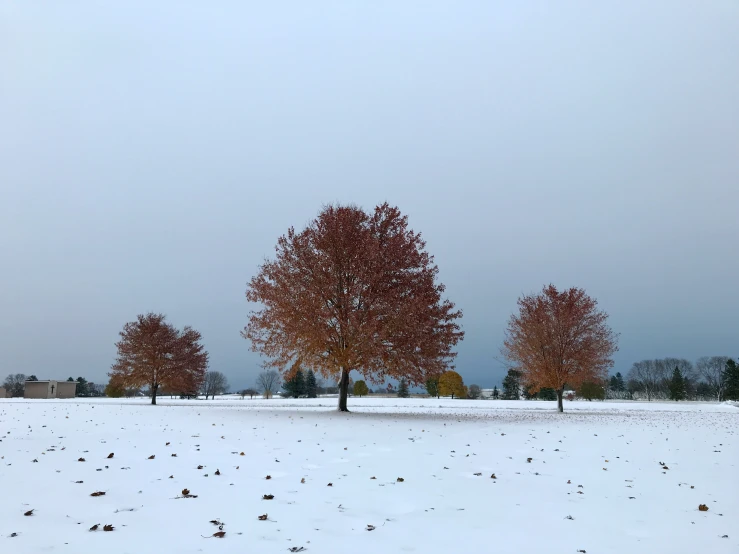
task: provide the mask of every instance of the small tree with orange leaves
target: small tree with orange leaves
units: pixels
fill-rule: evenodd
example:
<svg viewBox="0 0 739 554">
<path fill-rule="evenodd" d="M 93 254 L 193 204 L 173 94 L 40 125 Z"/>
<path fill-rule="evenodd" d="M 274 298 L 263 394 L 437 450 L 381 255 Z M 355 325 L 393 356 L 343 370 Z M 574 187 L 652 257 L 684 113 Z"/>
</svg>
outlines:
<svg viewBox="0 0 739 554">
<path fill-rule="evenodd" d="M 313 370 L 339 383 L 339 410 L 346 411 L 350 371 L 357 370 L 370 382 L 381 383 L 388 378 L 406 378 L 410 385 L 422 384 L 428 376 L 441 374 L 454 358 L 453 348 L 464 336 L 457 322 L 461 314 L 450 301 L 442 299 L 444 286 L 436 282 L 438 271 L 420 235 L 409 229 L 407 219 L 395 208 L 383 203 L 370 213 L 353 206 L 328 206 L 300 233 L 291 228 L 278 241 L 275 260 L 266 262 L 249 283 L 246 296 L 249 301 L 261 304 L 262 309 L 252 312 L 243 336 L 251 341 L 253 350 L 269 358 L 267 365 L 285 372 L 288 379 L 298 367 Z"/>
<path fill-rule="evenodd" d="M 609 368 L 613 366 L 612 356 L 617 350 L 617 336 L 607 324 L 608 314 L 598 309 L 596 300 L 588 296 L 583 289 L 573 288 L 560 292 L 552 285 L 548 285 L 540 294 L 524 296 L 518 300 L 519 313 L 511 316 L 508 325 L 502 353 L 522 375 L 524 382 L 534 394 L 545 386 L 556 390 L 559 412 L 563 411 L 563 394 L 565 386 L 577 388 L 585 382 L 605 382 Z"/>
<path fill-rule="evenodd" d="M 184 393 L 196 394 L 203 382 L 208 365 L 208 354 L 200 342 L 201 334 L 188 326 L 181 331 L 165 321 L 165 315 L 150 313 L 137 317 L 136 321 L 126 323 L 120 334 L 121 340 L 116 344 L 118 352 L 116 361 L 113 365 L 109 374 L 112 383 L 120 387 L 140 387 L 148 385 L 151 395 L 151 403 L 156 405 L 156 397 L 158 389 L 163 386 Z"/>
</svg>

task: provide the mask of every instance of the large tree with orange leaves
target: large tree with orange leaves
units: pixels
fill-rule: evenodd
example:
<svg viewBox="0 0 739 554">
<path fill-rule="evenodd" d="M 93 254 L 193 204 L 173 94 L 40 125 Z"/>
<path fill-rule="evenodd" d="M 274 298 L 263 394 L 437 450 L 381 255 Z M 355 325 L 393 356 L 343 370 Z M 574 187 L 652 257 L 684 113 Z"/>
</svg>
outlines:
<svg viewBox="0 0 739 554">
<path fill-rule="evenodd" d="M 523 376 L 523 380 L 533 394 L 544 387 L 554 388 L 557 394 L 559 412 L 563 411 L 563 394 L 565 386 L 576 388 L 585 382 L 605 383 L 609 368 L 613 366 L 612 356 L 617 350 L 617 336 L 607 324 L 608 315 L 597 307 L 597 301 L 587 295 L 583 289 L 573 288 L 560 292 L 553 285 L 545 286 L 540 294 L 523 296 L 518 301 L 519 313 L 512 315 L 508 323 L 503 349 L 503 354 Z"/>
<path fill-rule="evenodd" d="M 444 286 L 437 282 L 438 270 L 420 235 L 409 229 L 407 218 L 396 208 L 384 203 L 369 214 L 355 206 L 327 206 L 301 233 L 291 229 L 277 241 L 275 260 L 265 262 L 249 283 L 246 295 L 249 301 L 261 304 L 261 309 L 252 312 L 243 336 L 251 341 L 252 349 L 268 358 L 266 364 L 290 375 L 300 367 L 313 370 L 339 382 L 339 410 L 346 411 L 350 371 L 357 370 L 370 382 L 380 383 L 387 378 L 406 378 L 409 383 L 416 385 L 446 370 L 455 356 L 453 348 L 463 337 L 458 321 L 462 314 L 450 301 L 442 298 Z"/>
<path fill-rule="evenodd" d="M 164 315 L 150 313 L 137 316 L 136 321 L 126 323 L 120 334 L 121 339 L 117 344 L 117 357 L 109 374 L 112 384 L 122 387 L 149 387 L 152 404 L 156 404 L 156 395 L 159 388 L 163 387 L 183 393 L 197 393 L 204 379 L 208 364 L 208 354 L 200 342 L 202 337 L 199 332 L 189 327 L 179 330 L 167 322 Z"/>
</svg>

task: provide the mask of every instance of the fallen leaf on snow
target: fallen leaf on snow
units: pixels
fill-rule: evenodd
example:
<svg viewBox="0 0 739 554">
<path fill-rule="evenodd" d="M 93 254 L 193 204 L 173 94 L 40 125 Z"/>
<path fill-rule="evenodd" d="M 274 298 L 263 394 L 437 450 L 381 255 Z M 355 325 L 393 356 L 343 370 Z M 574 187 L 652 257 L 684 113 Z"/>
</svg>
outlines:
<svg viewBox="0 0 739 554">
<path fill-rule="evenodd" d="M 264 514 L 259 516 L 258 515 L 258 520 L 262 521 L 266 521 L 268 518 L 268 514 Z"/>
<path fill-rule="evenodd" d="M 106 524 L 108 525 L 104 525 L 103 530 L 106 532 L 114 531 L 114 526 L 110 524 Z"/>
<path fill-rule="evenodd" d="M 274 497 L 274 495 L 270 494 L 266 494 L 261 498 L 264 500 L 272 500 Z"/>
<path fill-rule="evenodd" d="M 98 527 L 99 529 L 99 524 L 96 524 L 91 527 L 90 527 L 89 531 L 97 531 Z"/>
<path fill-rule="evenodd" d="M 698 508 L 700 512 L 701 511 L 708 511 L 708 506 L 704 504 L 700 504 Z"/>
<path fill-rule="evenodd" d="M 107 459 L 112 459 L 114 457 L 114 453 L 110 453 L 107 457 Z"/>
<path fill-rule="evenodd" d="M 367 525 L 366 529 L 367 531 L 371 531 L 375 530 L 375 526 L 371 525 Z"/>
<path fill-rule="evenodd" d="M 155 455 L 152 455 L 150 456 L 146 459 L 151 460 L 155 459 Z"/>
<path fill-rule="evenodd" d="M 33 515 L 34 509 L 32 509 L 30 510 L 25 512 L 24 515 L 25 516 L 31 516 Z"/>
<path fill-rule="evenodd" d="M 95 497 L 102 496 L 106 494 L 106 492 L 102 491 L 98 491 L 91 493 L 90 496 Z"/>
</svg>

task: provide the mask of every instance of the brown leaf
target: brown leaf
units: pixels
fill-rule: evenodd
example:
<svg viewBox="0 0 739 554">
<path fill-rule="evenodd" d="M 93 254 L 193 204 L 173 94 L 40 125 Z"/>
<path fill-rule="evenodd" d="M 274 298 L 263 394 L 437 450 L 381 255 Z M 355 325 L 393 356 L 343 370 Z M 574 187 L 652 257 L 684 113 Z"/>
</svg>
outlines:
<svg viewBox="0 0 739 554">
<path fill-rule="evenodd" d="M 480 472 L 476 473 L 474 473 L 474 476 L 480 476 L 483 474 Z"/>
<path fill-rule="evenodd" d="M 104 525 L 103 529 L 105 532 L 109 532 L 114 530 L 115 529 L 113 525 L 109 524 L 105 525 Z"/>
<path fill-rule="evenodd" d="M 216 519 L 214 520 L 210 520 L 210 523 L 217 526 L 223 525 L 223 523 Z"/>
<path fill-rule="evenodd" d="M 493 473 L 490 478 L 493 479 L 497 479 L 497 477 L 495 473 Z"/>
<path fill-rule="evenodd" d="M 326 486 L 331 487 L 333 486 L 333 483 L 327 483 L 329 484 Z"/>
<path fill-rule="evenodd" d="M 148 457 L 148 460 L 152 460 L 155 459 L 155 455 L 152 455 Z"/>
<path fill-rule="evenodd" d="M 258 520 L 262 521 L 266 521 L 268 518 L 268 514 L 264 514 L 259 516 L 258 515 Z"/>
<path fill-rule="evenodd" d="M 571 480 L 569 480 L 568 479 L 567 484 L 571 484 Z"/>
<path fill-rule="evenodd" d="M 709 510 L 708 506 L 704 504 L 700 504 L 698 508 L 700 512 L 701 511 L 707 511 Z"/>
<path fill-rule="evenodd" d="M 97 491 L 90 494 L 92 495 L 89 496 L 96 497 L 102 496 L 106 494 L 106 492 L 102 491 Z"/>
<path fill-rule="evenodd" d="M 374 476 L 370 477 L 370 480 L 376 480 L 376 478 L 377 477 Z"/>
<path fill-rule="evenodd" d="M 242 452 L 240 452 L 240 456 L 245 456 L 245 454 L 242 450 Z"/>
<path fill-rule="evenodd" d="M 226 532 L 224 531 L 217 531 L 219 532 L 215 532 L 212 536 L 216 538 L 221 538 L 225 537 Z"/>
<path fill-rule="evenodd" d="M 220 476 L 221 474 L 219 469 L 218 468 L 215 472 L 215 475 Z"/>
<path fill-rule="evenodd" d="M 266 494 L 261 498 L 264 500 L 272 500 L 274 497 L 274 495 L 270 494 Z"/>
<path fill-rule="evenodd" d="M 86 461 L 85 458 L 80 457 L 78 460 L 78 462 L 84 462 Z"/>
<path fill-rule="evenodd" d="M 170 474 L 169 479 L 173 479 L 173 475 L 171 475 Z"/>
<path fill-rule="evenodd" d="M 114 453 L 110 453 L 107 457 L 107 459 L 112 459 L 114 457 Z"/>
<path fill-rule="evenodd" d="M 531 457 L 527 458 L 527 463 L 531 463 L 533 458 L 529 458 Z"/>
<path fill-rule="evenodd" d="M 305 482 L 305 478 L 301 478 L 301 484 L 304 484 Z"/>
<path fill-rule="evenodd" d="M 99 529 L 99 524 L 95 524 L 88 530 L 91 531 L 97 531 L 98 527 Z"/>
<path fill-rule="evenodd" d="M 171 456 L 172 457 L 177 457 L 177 454 L 176 453 L 172 453 Z"/>
<path fill-rule="evenodd" d="M 190 494 L 190 490 L 186 488 L 184 488 L 181 492 L 182 496 L 188 496 Z"/>
<path fill-rule="evenodd" d="M 400 477 L 398 477 L 396 481 L 399 482 L 404 482 L 404 478 Z"/>
<path fill-rule="evenodd" d="M 32 509 L 30 510 L 25 512 L 24 515 L 25 516 L 31 516 L 33 515 L 34 509 Z"/>
<path fill-rule="evenodd" d="M 75 481 L 76 484 L 81 484 L 84 482 L 80 480 L 79 481 Z"/>
<path fill-rule="evenodd" d="M 366 528 L 367 531 L 371 531 L 375 530 L 375 526 L 371 525 L 368 524 Z"/>
<path fill-rule="evenodd" d="M 200 465 L 198 465 L 197 468 L 199 470 L 203 469 L 204 466 Z"/>
<path fill-rule="evenodd" d="M 268 480 L 272 479 L 271 475 L 268 475 L 264 478 L 267 480 Z"/>
<path fill-rule="evenodd" d="M 166 442 L 165 445 L 165 446 L 169 446 L 170 444 L 170 442 Z"/>
</svg>

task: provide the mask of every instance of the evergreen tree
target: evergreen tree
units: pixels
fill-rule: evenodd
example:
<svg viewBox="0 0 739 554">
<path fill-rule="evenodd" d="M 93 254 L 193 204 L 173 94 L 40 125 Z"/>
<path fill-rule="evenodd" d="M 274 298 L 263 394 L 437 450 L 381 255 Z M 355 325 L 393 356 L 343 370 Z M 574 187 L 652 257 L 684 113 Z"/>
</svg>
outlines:
<svg viewBox="0 0 739 554">
<path fill-rule="evenodd" d="M 739 365 L 733 359 L 729 359 L 726 363 L 726 367 L 724 371 L 725 389 L 724 398 L 727 400 L 739 401 Z"/>
<path fill-rule="evenodd" d="M 615 390 L 619 392 L 624 392 L 626 389 L 625 383 L 622 374 L 619 372 L 617 372 L 615 378 L 616 376 L 616 385 L 617 385 Z"/>
<path fill-rule="evenodd" d="M 676 366 L 673 372 L 672 378 L 669 382 L 669 399 L 677 401 L 686 399 L 686 391 L 685 380 L 680 369 Z"/>
<path fill-rule="evenodd" d="M 90 396 L 88 388 L 88 384 L 86 380 L 82 377 L 78 377 L 76 381 L 77 383 L 76 392 L 76 396 L 81 397 L 86 397 Z"/>
<path fill-rule="evenodd" d="M 285 381 L 283 388 L 287 393 L 288 397 L 299 398 L 305 394 L 305 382 L 302 370 L 298 369 L 295 373 L 291 379 Z"/>
<path fill-rule="evenodd" d="M 492 394 L 492 398 L 497 400 L 499 397 L 499 391 L 497 388 L 497 386 L 494 386 L 493 392 Z"/>
<path fill-rule="evenodd" d="M 400 383 L 399 381 L 397 396 L 401 398 L 408 398 L 410 395 L 408 386 L 407 382 L 405 378 L 401 378 Z"/>
<path fill-rule="evenodd" d="M 534 399 L 536 398 L 536 394 L 531 391 L 531 387 L 527 385 L 523 385 L 522 395 L 525 400 L 529 400 Z"/>
<path fill-rule="evenodd" d="M 438 387 L 439 383 L 439 377 L 431 377 L 426 382 L 425 387 L 429 396 L 434 397 L 439 397 Z"/>
<path fill-rule="evenodd" d="M 548 387 L 543 387 L 538 394 L 538 398 L 542 400 L 552 401 L 557 400 L 556 390 Z"/>
<path fill-rule="evenodd" d="M 308 398 L 317 398 L 317 388 L 318 390 L 317 381 L 314 373 L 312 370 L 308 370 L 305 381 L 305 393 Z"/>
<path fill-rule="evenodd" d="M 34 375 L 32 375 L 27 378 L 27 381 L 38 381 L 38 378 Z"/>
<path fill-rule="evenodd" d="M 503 381 L 503 390 L 502 399 L 507 400 L 520 400 L 520 383 L 521 373 L 518 371 L 513 369 L 509 369 L 507 374 Z"/>
</svg>

